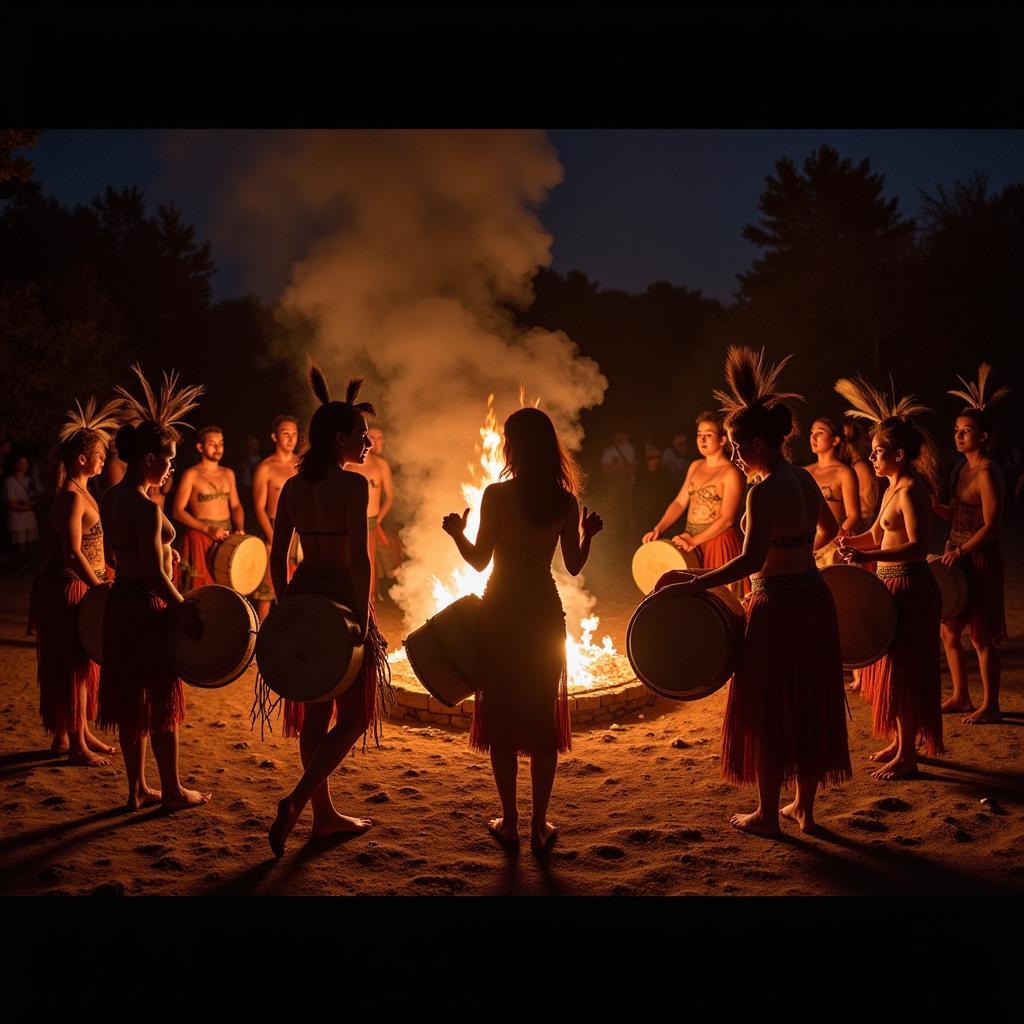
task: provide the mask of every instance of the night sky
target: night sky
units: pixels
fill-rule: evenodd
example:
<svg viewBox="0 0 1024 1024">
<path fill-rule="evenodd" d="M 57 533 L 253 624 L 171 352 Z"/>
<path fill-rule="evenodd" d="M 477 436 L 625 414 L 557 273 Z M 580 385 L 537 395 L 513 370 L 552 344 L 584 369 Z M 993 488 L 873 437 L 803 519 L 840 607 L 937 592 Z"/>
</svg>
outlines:
<svg viewBox="0 0 1024 1024">
<path fill-rule="evenodd" d="M 549 135 L 566 173 L 539 213 L 554 238 L 554 270 L 579 270 L 605 287 L 641 292 L 653 281 L 665 280 L 696 289 L 726 302 L 734 296 L 736 274 L 746 269 L 755 250 L 740 237 L 743 225 L 757 219 L 757 199 L 775 160 L 787 155 L 799 162 L 825 141 L 855 162 L 869 157 L 873 170 L 885 175 L 887 193 L 898 196 L 905 215 L 917 214 L 920 190 L 966 178 L 976 171 L 988 172 L 992 191 L 1024 178 L 1024 130 L 550 130 Z M 215 298 L 228 298 L 248 290 L 245 272 L 217 242 L 214 212 L 222 182 L 216 153 L 233 144 L 227 132 L 211 153 L 206 175 L 182 174 L 182 164 L 167 156 L 176 140 L 171 132 L 152 130 L 52 130 L 47 130 L 32 156 L 37 178 L 47 192 L 68 203 L 88 201 L 106 185 L 140 185 L 151 205 L 173 200 L 212 244 L 219 272 L 214 281 Z"/>
</svg>

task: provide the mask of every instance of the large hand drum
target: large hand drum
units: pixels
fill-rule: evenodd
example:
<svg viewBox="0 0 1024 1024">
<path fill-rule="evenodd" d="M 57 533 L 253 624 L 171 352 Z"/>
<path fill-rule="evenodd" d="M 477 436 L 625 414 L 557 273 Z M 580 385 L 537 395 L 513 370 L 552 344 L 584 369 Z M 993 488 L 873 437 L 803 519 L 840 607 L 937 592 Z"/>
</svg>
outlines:
<svg viewBox="0 0 1024 1024">
<path fill-rule="evenodd" d="M 167 635 L 167 654 L 172 667 L 184 681 L 201 688 L 218 688 L 235 680 L 246 670 L 253 658 L 259 623 L 255 612 L 247 600 L 233 590 L 223 586 L 211 585 L 194 589 L 183 596 L 195 600 L 203 632 L 198 638 L 189 636 L 183 626 L 182 620 L 173 607 L 168 610 Z"/>
<path fill-rule="evenodd" d="M 744 613 L 742 606 L 729 590 L 721 586 L 702 593 L 681 593 L 679 588 L 668 586 L 644 599 L 633 613 L 626 631 L 627 657 L 638 678 L 659 695 L 680 700 L 696 700 L 716 692 L 732 675 L 738 662 L 743 637 Z"/>
<path fill-rule="evenodd" d="M 104 622 L 107 601 L 112 587 L 111 583 L 104 583 L 99 586 L 91 587 L 78 605 L 78 634 L 80 642 L 90 659 L 98 664 L 102 663 Z"/>
<path fill-rule="evenodd" d="M 928 555 L 929 567 L 941 594 L 941 620 L 945 621 L 961 614 L 966 605 L 969 591 L 967 575 L 958 565 L 944 566 L 939 555 Z"/>
<path fill-rule="evenodd" d="M 410 664 L 417 678 L 428 692 L 446 706 L 453 707 L 472 695 L 478 687 L 476 672 L 480 610 L 480 598 L 472 594 L 459 599 L 428 620 L 404 640 Z"/>
<path fill-rule="evenodd" d="M 632 573 L 635 583 L 644 594 L 649 594 L 664 573 L 672 570 L 695 569 L 700 567 L 700 558 L 696 551 L 681 551 L 669 540 L 657 539 L 639 547 L 634 554 L 632 561 Z"/>
<path fill-rule="evenodd" d="M 215 583 L 245 595 L 253 593 L 264 578 L 269 564 L 265 541 L 251 535 L 233 534 L 212 547 L 208 553 L 207 560 Z"/>
<path fill-rule="evenodd" d="M 255 654 L 259 670 L 270 689 L 282 697 L 299 702 L 322 702 L 338 698 L 354 683 L 363 664 L 364 646 L 356 641 L 360 631 L 349 608 L 317 594 L 295 594 L 285 598 L 272 609 L 259 632 Z"/>
<path fill-rule="evenodd" d="M 897 618 L 895 602 L 890 592 L 877 576 L 856 565 L 830 565 L 821 570 L 822 579 L 830 589 L 836 607 L 843 664 L 848 669 L 866 667 L 879 659 L 891 646 L 897 627 Z"/>
</svg>

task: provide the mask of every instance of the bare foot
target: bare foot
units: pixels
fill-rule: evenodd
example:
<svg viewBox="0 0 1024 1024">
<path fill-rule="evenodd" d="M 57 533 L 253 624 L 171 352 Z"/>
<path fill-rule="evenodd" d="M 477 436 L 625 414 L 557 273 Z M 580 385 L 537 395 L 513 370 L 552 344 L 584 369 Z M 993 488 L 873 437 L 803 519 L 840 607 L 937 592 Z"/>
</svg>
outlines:
<svg viewBox="0 0 1024 1024">
<path fill-rule="evenodd" d="M 874 753 L 869 756 L 869 760 L 875 762 L 888 762 L 893 759 L 898 749 L 898 740 L 894 739 L 887 747 Z"/>
<path fill-rule="evenodd" d="M 904 757 L 897 757 L 870 774 L 875 778 L 882 781 L 890 781 L 910 776 L 916 773 L 917 769 L 916 759 L 912 759 Z"/>
<path fill-rule="evenodd" d="M 854 678 L 847 688 L 852 692 L 859 692 L 861 688 L 861 682 L 859 678 Z"/>
<path fill-rule="evenodd" d="M 748 814 L 734 814 L 730 819 L 730 824 L 739 830 L 763 836 L 775 836 L 780 835 L 777 819 L 774 823 L 766 819 L 759 807 L 755 812 Z"/>
<path fill-rule="evenodd" d="M 54 755 L 62 755 L 69 752 L 70 746 L 67 733 L 64 733 L 58 736 L 55 736 L 50 748 L 50 753 Z"/>
<path fill-rule="evenodd" d="M 953 695 L 942 702 L 941 709 L 943 713 L 971 712 L 975 710 L 974 706 L 969 696 L 961 697 Z"/>
<path fill-rule="evenodd" d="M 487 828 L 496 838 L 505 843 L 514 845 L 519 843 L 518 825 L 518 821 L 508 822 L 502 817 L 498 817 L 489 820 L 487 824 Z"/>
<path fill-rule="evenodd" d="M 372 826 L 372 820 L 352 817 L 340 814 L 336 814 L 326 820 L 314 822 L 311 834 L 315 839 L 337 834 L 353 834 L 365 832 Z"/>
<path fill-rule="evenodd" d="M 110 763 L 109 759 L 101 756 L 100 754 L 94 753 L 89 748 L 85 748 L 80 750 L 76 750 L 69 753 L 68 764 L 73 765 L 89 767 L 95 767 L 108 766 Z"/>
<path fill-rule="evenodd" d="M 279 801 L 277 814 L 268 834 L 268 840 L 275 857 L 279 859 L 284 855 L 286 842 L 298 819 L 298 814 L 293 809 L 290 797 L 286 797 Z"/>
<path fill-rule="evenodd" d="M 531 823 L 531 848 L 534 853 L 540 853 L 544 851 L 553 844 L 558 834 L 558 827 L 545 820 L 540 826 L 535 821 Z"/>
<path fill-rule="evenodd" d="M 143 807 L 155 805 L 161 803 L 161 792 L 149 788 L 144 786 L 136 793 L 130 795 L 127 802 L 127 810 L 134 811 Z"/>
<path fill-rule="evenodd" d="M 205 794 L 199 791 L 181 788 L 178 795 L 162 799 L 161 804 L 165 810 L 172 811 L 200 806 L 210 801 L 212 793 Z"/>
<path fill-rule="evenodd" d="M 94 735 L 89 730 L 85 730 L 85 737 L 86 744 L 89 750 L 106 755 L 111 755 L 117 752 L 117 747 L 106 744 Z"/>
<path fill-rule="evenodd" d="M 971 714 L 962 719 L 962 724 L 982 724 L 997 723 L 1002 721 L 1001 712 L 999 706 L 991 707 L 983 705 Z"/>
<path fill-rule="evenodd" d="M 815 831 L 816 825 L 813 819 L 813 814 L 811 810 L 798 806 L 797 801 L 793 802 L 783 807 L 780 812 L 783 816 L 793 821 L 798 824 L 802 832 L 809 834 Z"/>
</svg>

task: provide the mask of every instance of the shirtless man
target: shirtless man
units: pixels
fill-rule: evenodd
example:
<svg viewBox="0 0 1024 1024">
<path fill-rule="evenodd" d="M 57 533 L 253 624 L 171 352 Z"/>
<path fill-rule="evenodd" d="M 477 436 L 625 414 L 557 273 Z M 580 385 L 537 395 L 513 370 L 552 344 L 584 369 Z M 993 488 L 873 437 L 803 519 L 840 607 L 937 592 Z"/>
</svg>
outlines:
<svg viewBox="0 0 1024 1024">
<path fill-rule="evenodd" d="M 295 452 L 299 435 L 298 420 L 290 414 L 280 414 L 273 420 L 271 438 L 275 446 L 274 452 L 259 463 L 253 473 L 252 486 L 254 511 L 264 535 L 269 551 L 273 543 L 273 531 L 279 497 L 285 482 L 297 473 L 297 463 Z M 275 595 L 270 577 L 268 557 L 268 569 L 264 579 L 253 595 L 259 620 L 263 621 L 268 614 Z M 289 550 L 289 578 L 297 563 L 298 534 L 296 532 Z"/>
<path fill-rule="evenodd" d="M 187 528 L 181 548 L 181 588 L 182 592 L 214 583 L 206 560 L 209 550 L 214 543 L 224 540 L 232 533 L 244 533 L 244 511 L 238 494 L 234 472 L 229 468 L 219 466 L 224 452 L 224 440 L 222 428 L 210 425 L 199 430 L 196 447 L 201 456 L 200 462 L 184 471 L 173 504 L 173 518 Z"/>
<path fill-rule="evenodd" d="M 368 526 L 368 546 L 373 587 L 376 594 L 376 555 L 377 531 L 393 505 L 394 495 L 392 472 L 389 464 L 382 456 L 384 445 L 384 436 L 381 427 L 376 426 L 368 428 L 368 436 L 372 444 L 372 448 L 363 464 L 353 463 L 344 467 L 363 476 L 369 483 L 369 499 L 367 508 Z"/>
</svg>

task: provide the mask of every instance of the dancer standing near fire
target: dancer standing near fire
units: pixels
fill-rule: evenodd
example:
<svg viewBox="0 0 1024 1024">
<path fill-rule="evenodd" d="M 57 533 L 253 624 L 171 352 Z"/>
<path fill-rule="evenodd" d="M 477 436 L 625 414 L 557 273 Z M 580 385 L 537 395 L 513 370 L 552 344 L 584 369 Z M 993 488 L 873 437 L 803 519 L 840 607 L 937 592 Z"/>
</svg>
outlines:
<svg viewBox="0 0 1024 1024">
<path fill-rule="evenodd" d="M 212 584 L 213 580 L 207 557 L 214 543 L 224 540 L 232 533 L 244 533 L 244 511 L 238 494 L 234 471 L 220 465 L 224 452 L 224 436 L 220 426 L 209 425 L 198 430 L 196 447 L 202 457 L 200 463 L 187 469 L 182 473 L 173 504 L 173 519 L 187 528 L 182 542 L 180 571 L 183 591 Z"/>
<path fill-rule="evenodd" d="M 312 417 L 308 433 L 309 447 L 300 458 L 298 474 L 285 482 L 278 501 L 271 558 L 271 573 L 276 595 L 317 593 L 352 610 L 364 648 L 363 665 L 354 683 L 337 700 L 304 704 L 285 700 L 285 736 L 298 736 L 303 774 L 292 792 L 280 801 L 268 838 L 274 856 L 283 857 L 286 841 L 307 803 L 313 804 L 313 836 L 362 832 L 371 827 L 371 820 L 339 814 L 332 802 L 327 780 L 360 736 L 372 729 L 377 741 L 383 708 L 390 698 L 390 671 L 387 660 L 387 644 L 377 628 L 370 601 L 370 567 L 367 543 L 368 484 L 364 477 L 343 468 L 346 463 L 362 463 L 370 447 L 365 416 L 375 414 L 370 403 L 355 403 L 363 379 L 350 379 L 344 402 L 332 401 L 323 373 L 314 363 L 309 370 L 310 385 L 321 404 Z M 305 557 L 288 583 L 288 552 L 294 530 L 300 534 Z M 330 726 L 336 710 L 337 722 Z"/>
<path fill-rule="evenodd" d="M 895 400 L 860 379 L 839 379 L 834 388 L 854 406 L 846 413 L 873 422 L 871 459 L 877 475 L 888 479 L 888 488 L 872 530 L 857 535 L 840 535 L 840 547 L 846 563 L 878 563 L 876 573 L 894 597 L 898 624 L 891 647 L 879 660 L 862 670 L 861 697 L 872 704 L 872 726 L 874 735 L 892 738 L 889 744 L 869 757 L 882 765 L 871 774 L 879 780 L 892 780 L 914 774 L 917 764 L 916 742 L 922 741 L 929 757 L 943 752 L 939 655 L 935 639 L 941 612 L 941 596 L 926 559 L 933 493 L 937 490 L 936 459 L 931 439 L 916 425 L 912 417 L 928 410 L 912 397 Z"/>
<path fill-rule="evenodd" d="M 53 535 L 52 554 L 33 584 L 29 627 L 36 632 L 40 710 L 44 729 L 53 736 L 52 753 L 69 753 L 69 763 L 91 767 L 106 766 L 115 749 L 99 740 L 89 729 L 88 720 L 96 716 L 100 669 L 82 649 L 78 635 L 78 606 L 90 588 L 103 584 L 106 570 L 100 509 L 88 488 L 88 480 L 102 473 L 111 440 L 110 431 L 119 426 L 117 399 L 97 410 L 95 398 L 90 398 L 83 409 L 77 401 L 59 435 L 57 493 L 49 512 L 49 526 Z"/>
<path fill-rule="evenodd" d="M 954 437 L 957 449 L 967 460 L 957 479 L 952 506 L 934 504 L 935 512 L 952 523 L 943 561 L 946 565 L 959 565 L 967 574 L 970 583 L 967 603 L 961 615 L 942 623 L 941 632 L 954 692 L 942 705 L 944 712 L 971 712 L 962 719 L 965 724 L 1000 722 L 999 694 L 1001 670 L 1000 643 L 1007 638 L 1004 603 L 1004 567 L 999 541 L 1006 485 L 997 463 L 988 456 L 992 428 L 987 409 L 1010 392 L 1005 386 L 986 398 L 985 389 L 991 364 L 981 363 L 976 384 L 959 378 L 965 390 L 952 390 L 948 393 L 967 402 L 956 421 Z M 970 696 L 965 657 L 959 641 L 963 631 L 968 625 L 978 660 L 983 692 L 981 705 L 976 711 Z"/>
<path fill-rule="evenodd" d="M 514 412 L 504 423 L 504 481 L 488 486 L 483 493 L 476 542 L 463 534 L 469 511 L 447 514 L 441 527 L 452 536 L 463 558 L 478 572 L 495 560 L 481 604 L 476 695 L 469 745 L 489 753 L 503 814 L 487 823 L 490 831 L 505 843 L 519 843 L 517 792 L 518 756 L 529 756 L 532 786 L 531 848 L 540 853 L 554 840 L 558 829 L 546 818 L 559 755 L 571 749 L 565 650 L 565 618 L 550 567 L 558 542 L 568 573 L 578 575 L 588 559 L 592 538 L 603 526 L 600 516 L 583 508 L 582 519 L 578 502 L 579 478 L 575 462 L 562 445 L 549 416 L 532 406 Z"/>
<path fill-rule="evenodd" d="M 722 413 L 702 412 L 696 420 L 697 447 L 702 457 L 693 461 L 688 468 L 682 487 L 657 524 L 641 538 L 644 544 L 656 540 L 686 512 L 687 516 L 685 532 L 671 538 L 671 542 L 683 551 L 698 551 L 702 567 L 717 568 L 737 557 L 742 550 L 742 537 L 735 524 L 738 516 L 744 488 L 744 476 L 729 459 L 725 447 L 727 440 Z M 736 581 L 730 588 L 741 599 L 750 591 L 749 579 Z"/>
<path fill-rule="evenodd" d="M 763 353 L 732 345 L 727 353 L 726 376 L 731 392 L 714 392 L 727 413 L 726 424 L 736 463 L 745 474 L 759 477 L 747 493 L 743 552 L 725 565 L 696 577 L 682 570 L 665 573 L 657 588 L 675 584 L 684 592 L 698 592 L 736 581 L 753 572 L 740 661 L 730 685 L 723 730 L 722 773 L 728 780 L 757 783 L 759 802 L 753 813 L 732 815 L 731 822 L 738 829 L 768 836 L 779 834 L 779 804 L 782 785 L 796 779 L 795 799 L 780 810 L 782 815 L 796 822 L 805 833 L 815 829 L 813 809 L 817 787 L 824 782 L 839 783 L 851 776 L 845 717 L 846 711 L 839 634 L 834 602 L 815 565 L 812 550 L 816 534 L 829 540 L 838 532 L 835 520 L 813 478 L 804 469 L 789 464 L 782 447 L 794 428 L 793 414 L 784 402 L 801 396 L 774 391 L 778 375 L 790 357 L 773 367 L 766 364 Z"/>
<path fill-rule="evenodd" d="M 389 463 L 378 453 L 377 449 L 383 450 L 383 431 L 378 427 L 368 428 L 368 436 L 373 447 L 367 454 L 364 462 L 352 464 L 351 470 L 366 478 L 369 490 L 369 497 L 367 511 L 368 548 L 370 561 L 373 593 L 377 593 L 376 548 L 378 537 L 378 528 L 390 511 L 394 500 L 394 490 L 392 473 Z"/>
<path fill-rule="evenodd" d="M 115 391 L 124 398 L 130 421 L 118 430 L 115 445 L 127 468 L 123 479 L 104 494 L 100 510 L 107 556 L 116 566 L 116 577 L 106 606 L 103 639 L 104 659 L 100 674 L 99 719 L 104 728 L 118 728 L 128 782 L 127 806 L 131 811 L 157 802 L 170 811 L 207 803 L 211 795 L 182 787 L 179 774 L 177 728 L 185 719 L 183 684 L 169 664 L 165 647 L 166 614 L 179 615 L 187 632 L 197 633 L 202 629 L 194 604 L 184 599 L 171 580 L 173 527 L 148 494 L 149 487 L 162 485 L 170 471 L 181 436 L 176 427 L 183 424 L 182 417 L 195 408 L 203 386 L 177 387 L 177 373 L 165 374 L 159 396 L 154 393 L 138 365 L 133 366 L 145 395 L 142 403 L 120 385 Z M 148 788 L 145 776 L 147 741 L 151 741 L 162 784 L 159 792 Z"/>
<path fill-rule="evenodd" d="M 275 446 L 274 452 L 258 464 L 253 474 L 252 489 L 254 511 L 268 546 L 268 553 L 272 549 L 276 512 L 282 488 L 298 471 L 298 463 L 295 453 L 299 436 L 297 418 L 288 414 L 280 414 L 273 420 L 271 438 Z M 261 623 L 267 617 L 274 596 L 268 559 L 268 566 L 266 576 L 252 596 Z M 297 551 L 298 540 L 296 535 L 288 549 L 288 580 L 298 563 Z"/>
</svg>

